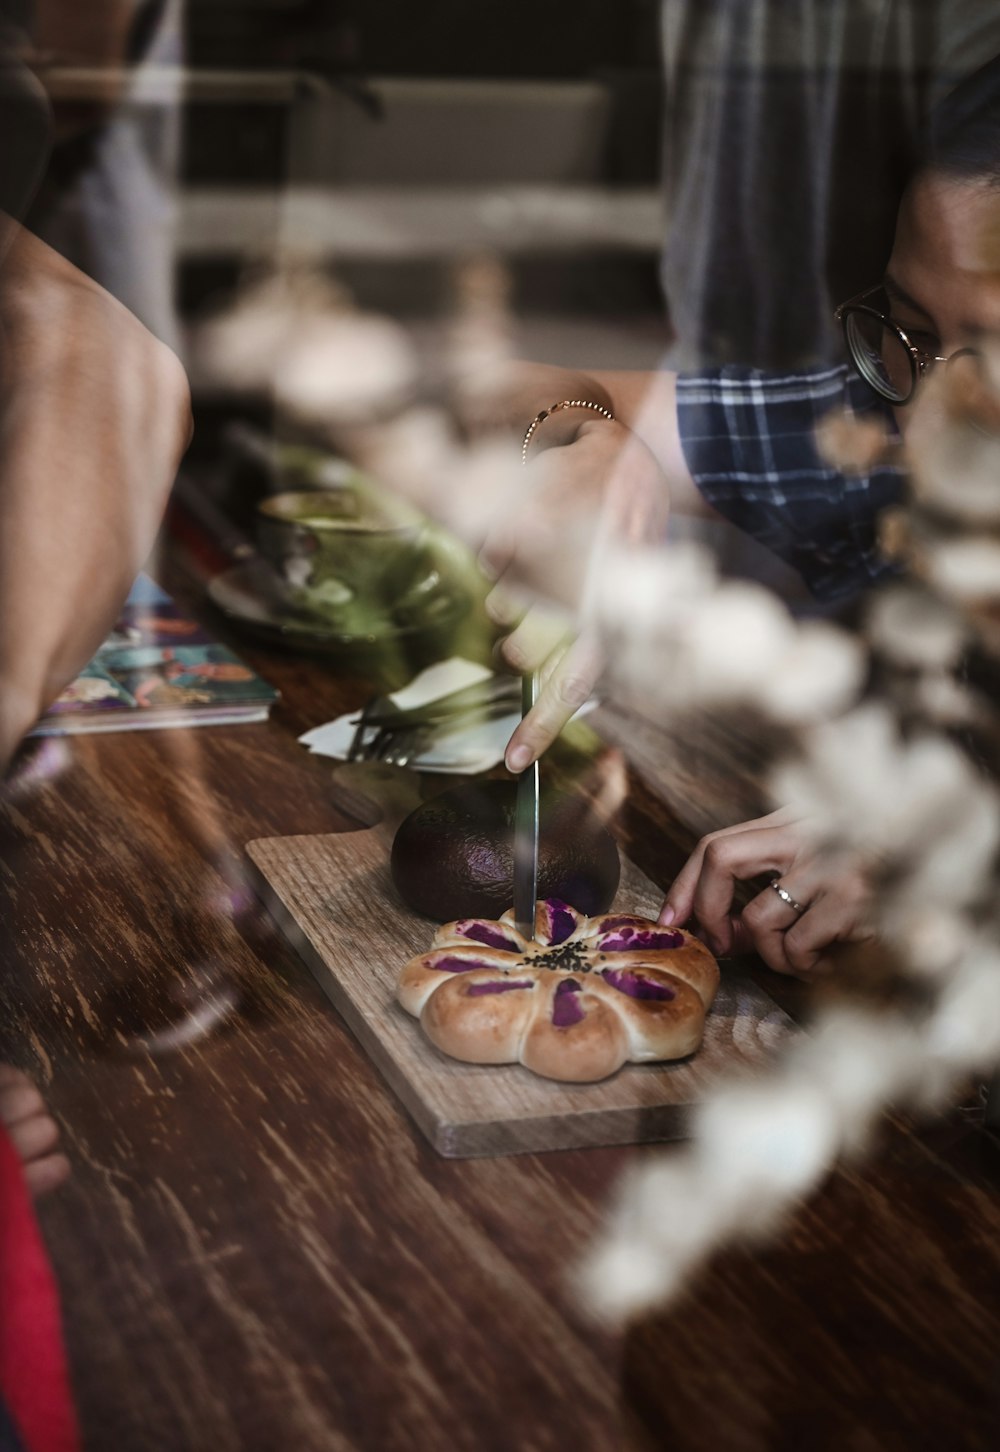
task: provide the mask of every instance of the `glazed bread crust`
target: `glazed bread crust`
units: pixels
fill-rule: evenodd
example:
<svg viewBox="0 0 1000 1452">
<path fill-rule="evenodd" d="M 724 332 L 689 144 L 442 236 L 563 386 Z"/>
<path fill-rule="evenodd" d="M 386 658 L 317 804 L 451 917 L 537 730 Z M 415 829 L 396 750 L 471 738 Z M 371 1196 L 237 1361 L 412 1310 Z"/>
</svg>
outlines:
<svg viewBox="0 0 1000 1452">
<path fill-rule="evenodd" d="M 536 905 L 536 941 L 528 943 L 517 930 L 511 909 L 498 920 L 462 919 L 444 925 L 435 935 L 430 950 L 404 965 L 396 993 L 401 1006 L 419 1019 L 428 1039 L 449 1056 L 477 1064 L 521 1063 L 540 1076 L 572 1082 L 590 1082 L 607 1077 L 628 1062 L 651 1062 L 687 1057 L 701 1045 L 706 1015 L 719 984 L 718 964 L 705 945 L 684 930 L 663 927 L 635 915 L 609 914 L 589 918 L 550 898 Z"/>
</svg>

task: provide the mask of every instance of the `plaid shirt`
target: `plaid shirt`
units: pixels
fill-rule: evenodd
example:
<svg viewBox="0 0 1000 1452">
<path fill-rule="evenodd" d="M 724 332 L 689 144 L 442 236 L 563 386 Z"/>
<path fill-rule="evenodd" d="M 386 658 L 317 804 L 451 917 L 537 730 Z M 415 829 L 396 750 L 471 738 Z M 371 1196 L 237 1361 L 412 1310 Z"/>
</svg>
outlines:
<svg viewBox="0 0 1000 1452">
<path fill-rule="evenodd" d="M 680 375 L 677 382 L 677 412 L 681 442 L 689 469 L 700 494 L 722 515 L 794 567 L 815 596 L 826 601 L 841 600 L 892 572 L 880 555 L 876 535 L 877 515 L 901 497 L 902 475 L 898 469 L 883 466 L 864 476 L 845 476 L 824 462 L 817 450 L 814 434 L 816 423 L 831 410 L 844 409 L 855 416 L 880 415 L 893 427 L 891 411 L 857 375 L 845 366 L 823 366 L 792 373 L 770 373 L 740 366 L 728 366 L 696 375 Z"/>
</svg>

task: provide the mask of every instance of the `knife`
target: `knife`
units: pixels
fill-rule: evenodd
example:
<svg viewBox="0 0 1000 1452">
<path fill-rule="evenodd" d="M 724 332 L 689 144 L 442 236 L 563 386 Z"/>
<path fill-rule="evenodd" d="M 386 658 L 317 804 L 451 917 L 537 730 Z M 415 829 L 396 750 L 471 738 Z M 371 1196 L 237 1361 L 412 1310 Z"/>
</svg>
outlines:
<svg viewBox="0 0 1000 1452">
<path fill-rule="evenodd" d="M 527 941 L 535 939 L 535 915 L 538 886 L 539 796 L 539 764 L 537 760 L 518 777 L 516 796 L 514 841 L 514 913 L 518 930 Z M 537 701 L 539 681 L 537 671 L 522 678 L 522 721 Z"/>
</svg>

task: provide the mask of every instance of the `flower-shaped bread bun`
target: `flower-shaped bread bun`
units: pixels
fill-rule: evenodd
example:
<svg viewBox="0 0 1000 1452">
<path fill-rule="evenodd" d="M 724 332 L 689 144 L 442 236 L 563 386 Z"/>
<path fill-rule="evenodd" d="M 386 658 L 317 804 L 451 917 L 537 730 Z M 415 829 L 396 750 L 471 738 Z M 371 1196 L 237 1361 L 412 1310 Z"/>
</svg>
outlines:
<svg viewBox="0 0 1000 1452">
<path fill-rule="evenodd" d="M 588 918 L 556 899 L 546 899 L 536 906 L 536 941 L 528 943 L 517 930 L 512 909 L 498 920 L 462 919 L 441 926 L 429 951 L 411 960 L 402 971 L 396 993 L 401 1006 L 419 1019 L 429 1039 L 448 1056 L 478 1064 L 521 1063 L 540 1076 L 583 1083 L 607 1077 L 626 1063 L 676 1059 L 693 1053 L 701 1043 L 706 1013 L 718 987 L 719 969 L 709 950 L 690 934 L 637 916 L 612 914 Z"/>
</svg>

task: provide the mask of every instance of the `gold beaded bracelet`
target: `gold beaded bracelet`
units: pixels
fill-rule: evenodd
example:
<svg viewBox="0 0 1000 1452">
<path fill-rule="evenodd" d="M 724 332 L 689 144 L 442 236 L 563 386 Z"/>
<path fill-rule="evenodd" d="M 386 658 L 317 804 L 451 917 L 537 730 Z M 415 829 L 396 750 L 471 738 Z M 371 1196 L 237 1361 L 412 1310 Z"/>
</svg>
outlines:
<svg viewBox="0 0 1000 1452">
<path fill-rule="evenodd" d="M 529 425 L 523 437 L 521 453 L 521 464 L 526 466 L 528 446 L 535 432 L 542 422 L 552 414 L 567 408 L 579 408 L 593 411 L 609 421 L 616 421 L 614 414 L 608 409 L 601 405 L 592 401 L 581 399 L 565 399 L 554 404 L 538 413 Z"/>
</svg>

